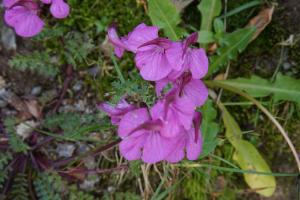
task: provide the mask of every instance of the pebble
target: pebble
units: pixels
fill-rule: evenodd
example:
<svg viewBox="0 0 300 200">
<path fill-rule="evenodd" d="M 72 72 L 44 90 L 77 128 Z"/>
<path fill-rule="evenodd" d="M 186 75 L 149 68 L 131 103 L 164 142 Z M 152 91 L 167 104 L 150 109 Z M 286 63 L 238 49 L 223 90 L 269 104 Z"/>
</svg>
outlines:
<svg viewBox="0 0 300 200">
<path fill-rule="evenodd" d="M 82 89 L 82 85 L 83 85 L 82 81 L 78 81 L 78 83 L 77 81 L 73 87 L 72 86 L 73 91 L 77 92 L 81 90 Z"/>
<path fill-rule="evenodd" d="M 10 28 L 4 25 L 1 28 L 1 40 L 2 46 L 3 46 L 5 50 L 9 51 L 14 50 L 16 50 L 17 46 L 16 41 L 16 36 L 13 30 Z"/>
<path fill-rule="evenodd" d="M 63 157 L 67 158 L 72 156 L 76 148 L 74 144 L 65 143 L 63 144 L 58 144 L 57 149 L 56 149 L 59 156 L 59 157 Z"/>
<path fill-rule="evenodd" d="M 80 183 L 80 188 L 82 189 L 89 190 L 93 190 L 95 188 L 95 184 L 99 182 L 100 180 L 100 178 L 96 175 L 88 175 L 87 177 L 81 185 Z"/>
<path fill-rule="evenodd" d="M 40 86 L 36 86 L 34 87 L 33 87 L 31 91 L 31 95 L 37 96 L 41 93 L 42 89 L 42 87 Z"/>
<path fill-rule="evenodd" d="M 16 134 L 20 136 L 23 140 L 27 139 L 31 135 L 34 130 L 34 128 L 38 126 L 40 124 L 32 120 L 29 121 L 26 121 L 16 126 Z"/>
<path fill-rule="evenodd" d="M 0 99 L 0 108 L 5 108 L 6 107 L 8 103 L 7 102 Z"/>
</svg>

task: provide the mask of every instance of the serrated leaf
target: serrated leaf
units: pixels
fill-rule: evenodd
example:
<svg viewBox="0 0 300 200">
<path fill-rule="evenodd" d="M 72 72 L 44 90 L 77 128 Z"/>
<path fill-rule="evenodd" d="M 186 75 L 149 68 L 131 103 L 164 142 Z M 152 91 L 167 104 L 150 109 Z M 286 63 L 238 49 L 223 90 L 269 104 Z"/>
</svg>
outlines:
<svg viewBox="0 0 300 200">
<path fill-rule="evenodd" d="M 208 75 L 210 75 L 216 71 L 230 60 L 236 58 L 238 53 L 243 51 L 247 46 L 250 42 L 254 33 L 255 33 L 255 28 L 253 27 L 246 27 L 248 28 L 244 28 L 240 29 L 228 34 L 225 34 L 223 40 L 225 44 L 226 45 L 224 45 L 218 49 L 218 55 L 215 55 L 211 57 L 209 70 Z"/>
<path fill-rule="evenodd" d="M 201 15 L 201 27 L 200 31 L 204 31 L 203 30 L 207 31 L 211 31 L 212 26 L 214 18 L 220 14 L 221 13 L 222 5 L 221 0 L 202 0 L 198 6 L 199 11 L 200 9 Z"/>
<path fill-rule="evenodd" d="M 220 106 L 223 112 L 223 118 L 224 124 L 226 128 L 226 137 L 230 142 L 236 150 L 233 158 L 243 170 L 252 170 L 262 172 L 272 173 L 268 165 L 256 148 L 249 142 L 242 139 L 242 133 L 240 128 L 237 123 L 224 106 Z M 267 197 L 271 196 L 274 192 L 276 187 L 276 182 L 274 176 L 261 175 L 255 174 L 244 174 L 245 181 L 249 186 L 251 188 L 256 192 L 262 195 Z"/>
<path fill-rule="evenodd" d="M 215 120 L 217 116 L 217 112 L 213 106 L 212 101 L 208 100 L 204 106 L 202 107 L 201 112 L 203 117 L 201 125 L 201 129 L 203 141 L 203 147 L 201 155 L 201 157 L 204 157 L 208 155 L 214 150 L 218 143 L 218 139 L 216 138 L 217 134 L 219 131 L 219 126 L 215 121 Z"/>
<path fill-rule="evenodd" d="M 158 26 L 163 29 L 166 36 L 173 40 L 177 40 L 182 36 L 184 31 L 180 28 L 176 26 L 181 22 L 180 15 L 174 4 L 172 4 L 170 0 L 149 0 L 148 3 L 148 7 L 149 11 L 148 14 L 153 24 L 154 25 Z"/>
<path fill-rule="evenodd" d="M 288 76 L 285 76 L 279 73 L 276 78 L 275 82 L 273 83 L 269 82 L 268 80 L 261 78 L 257 76 L 253 76 L 249 79 L 244 78 L 230 79 L 232 80 L 217 81 L 220 82 L 226 85 L 240 89 L 246 92 L 250 95 L 254 97 L 264 97 L 269 95 L 272 94 L 274 95 L 274 101 L 276 102 L 280 100 L 285 100 L 292 101 L 298 103 L 300 103 L 300 80 L 294 79 Z"/>
</svg>

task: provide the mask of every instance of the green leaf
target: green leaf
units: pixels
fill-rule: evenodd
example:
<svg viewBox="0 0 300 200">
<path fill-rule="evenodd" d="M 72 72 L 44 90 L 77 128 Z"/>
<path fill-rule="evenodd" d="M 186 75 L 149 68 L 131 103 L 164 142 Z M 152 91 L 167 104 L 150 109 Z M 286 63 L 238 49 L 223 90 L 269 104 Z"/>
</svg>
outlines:
<svg viewBox="0 0 300 200">
<path fill-rule="evenodd" d="M 272 173 L 268 165 L 261 155 L 253 145 L 247 141 L 243 140 L 241 140 L 239 144 L 240 146 L 236 151 L 233 157 L 233 158 L 243 170 L 249 170 Z M 276 182 L 274 176 L 270 176 L 255 174 L 246 174 L 245 172 L 244 177 L 246 182 L 251 188 L 256 190 L 256 192 L 264 196 L 269 197 L 274 193 L 276 186 Z"/>
<path fill-rule="evenodd" d="M 202 18 L 201 19 L 201 31 L 205 30 L 206 31 L 211 31 L 214 18 L 220 14 L 221 13 L 222 5 L 221 0 L 202 0 L 198 6 L 199 11 L 200 10 Z"/>
<path fill-rule="evenodd" d="M 253 27 L 246 27 L 248 28 L 244 28 L 240 29 L 228 34 L 225 34 L 223 40 L 225 44 L 218 49 L 218 55 L 215 55 L 211 57 L 209 70 L 208 75 L 210 75 L 216 71 L 221 67 L 228 63 L 229 60 L 236 58 L 238 53 L 243 51 L 247 46 L 250 42 L 254 33 L 255 33 L 255 28 Z"/>
<path fill-rule="evenodd" d="M 250 95 L 254 97 L 264 97 L 269 95 L 272 94 L 274 95 L 274 101 L 276 102 L 280 100 L 284 100 L 293 101 L 299 104 L 300 100 L 300 80 L 295 79 L 291 78 L 293 77 L 285 76 L 279 73 L 276 78 L 275 82 L 273 83 L 272 83 L 265 79 L 261 78 L 257 76 L 253 76 L 249 79 L 243 78 L 232 79 L 230 80 L 218 81 L 226 85 L 240 89 L 246 92 Z"/>
<path fill-rule="evenodd" d="M 213 152 L 218 143 L 217 135 L 219 131 L 219 126 L 215 121 L 217 116 L 217 112 L 215 108 L 214 109 L 213 104 L 211 100 L 208 100 L 204 106 L 202 107 L 201 112 L 203 117 L 201 127 L 202 137 L 204 142 L 203 143 L 203 149 L 201 155 L 202 158 L 208 155 L 212 152 Z"/>
<path fill-rule="evenodd" d="M 172 4 L 170 0 L 149 0 L 148 3 L 148 7 L 149 11 L 148 14 L 153 24 L 154 25 L 158 26 L 163 29 L 166 36 L 173 40 L 177 40 L 182 36 L 184 31 L 180 28 L 176 26 L 181 22 L 179 21 L 181 21 L 179 13 L 174 4 Z"/>
<path fill-rule="evenodd" d="M 223 118 L 224 124 L 226 128 L 226 137 L 230 142 L 236 150 L 233 158 L 243 170 L 250 170 L 262 172 L 271 173 L 270 169 L 266 162 L 256 148 L 249 142 L 242 139 L 242 133 L 240 128 L 237 123 L 224 106 L 220 105 L 223 112 Z M 244 177 L 247 184 L 258 193 L 264 196 L 268 197 L 272 195 L 275 191 L 276 183 L 274 176 L 261 175 L 255 174 L 244 174 Z"/>
<path fill-rule="evenodd" d="M 214 41 L 214 36 L 213 32 L 209 31 L 206 31 L 204 30 L 199 32 L 199 36 L 200 36 L 198 41 L 201 43 L 205 44 L 206 43 L 210 43 Z"/>
</svg>

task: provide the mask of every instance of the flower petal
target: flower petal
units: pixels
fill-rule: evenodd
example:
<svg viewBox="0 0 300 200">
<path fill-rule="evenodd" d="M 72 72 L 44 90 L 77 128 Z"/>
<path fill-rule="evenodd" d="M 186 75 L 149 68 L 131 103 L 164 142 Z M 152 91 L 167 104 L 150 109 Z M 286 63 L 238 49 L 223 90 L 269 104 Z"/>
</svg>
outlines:
<svg viewBox="0 0 300 200">
<path fill-rule="evenodd" d="M 140 24 L 131 32 L 128 35 L 124 41 L 124 43 L 130 51 L 136 53 L 136 52 L 138 48 L 139 47 L 145 43 L 155 39 L 158 38 L 158 32 L 159 28 L 155 26 L 147 26 L 143 23 L 141 24 Z"/>
<path fill-rule="evenodd" d="M 128 137 L 124 138 L 121 142 L 119 146 L 122 157 L 123 156 L 128 160 L 136 160 L 141 158 L 142 152 L 142 148 L 147 138 L 147 132 L 143 131 L 138 131 L 134 133 Z"/>
<path fill-rule="evenodd" d="M 193 128 L 187 132 L 188 137 L 187 138 L 186 148 L 187 156 L 187 158 L 190 160 L 197 160 L 202 150 L 202 139 L 200 129 L 199 132 L 199 136 L 197 140 L 195 142 L 195 133 Z"/>
<path fill-rule="evenodd" d="M 50 11 L 52 15 L 56 18 L 61 19 L 65 18 L 69 15 L 70 9 L 69 5 L 62 0 L 52 0 L 52 3 L 50 7 Z"/>
<path fill-rule="evenodd" d="M 41 0 L 42 3 L 47 4 L 51 4 L 52 2 L 52 0 Z"/>
<path fill-rule="evenodd" d="M 172 107 L 174 114 L 173 114 L 180 123 L 182 125 L 183 125 L 186 130 L 189 130 L 191 127 L 193 118 L 193 114 L 195 110 L 195 108 L 193 102 L 189 99 L 185 97 L 179 97 L 181 98 L 176 98 L 176 99 L 172 105 Z M 176 125 L 175 123 L 174 126 Z"/>
<path fill-rule="evenodd" d="M 16 3 L 20 1 L 21 0 L 3 0 L 3 4 L 5 8 L 9 8 L 16 4 Z"/>
<path fill-rule="evenodd" d="M 145 51 L 138 51 L 135 57 L 136 64 L 140 71 L 141 76 L 146 80 L 151 81 L 156 81 L 160 80 L 164 78 L 169 74 L 172 69 L 172 68 L 168 62 L 164 52 L 162 50 L 162 52 L 156 49 L 161 47 L 154 47 Z M 155 45 L 150 45 L 153 46 Z"/>
<path fill-rule="evenodd" d="M 188 67 L 189 67 L 192 74 L 192 77 L 195 79 L 199 79 L 203 78 L 206 74 L 208 70 L 208 59 L 204 50 L 205 49 L 191 49 L 191 50 L 188 54 L 188 63 L 187 61 Z"/>
<path fill-rule="evenodd" d="M 108 28 L 108 35 L 109 41 L 113 44 L 115 49 L 115 53 L 117 57 L 121 58 L 125 50 L 126 49 L 127 49 L 126 45 L 123 42 L 119 37 L 116 30 L 115 26 L 113 25 Z"/>
<path fill-rule="evenodd" d="M 144 123 L 150 119 L 150 117 L 146 108 L 139 108 L 141 109 L 136 109 L 125 114 L 121 120 L 119 126 L 118 131 L 118 135 L 123 138 L 129 135 L 133 132 L 134 132 L 136 128 L 137 128 Z"/>
<path fill-rule="evenodd" d="M 173 150 L 173 146 L 169 139 L 163 137 L 158 133 L 160 132 L 148 132 L 149 135 L 143 149 L 142 160 L 147 163 L 155 163 L 165 159 L 166 156 Z"/>
<path fill-rule="evenodd" d="M 204 83 L 200 80 L 194 79 L 192 79 L 184 86 L 183 91 L 184 95 L 189 99 L 192 100 L 195 106 L 201 106 L 204 104 L 208 97 L 208 90 Z"/>
<path fill-rule="evenodd" d="M 169 79 L 166 78 L 158 81 L 156 81 L 155 86 L 156 95 L 159 96 L 160 96 L 161 92 L 169 82 Z"/>
<path fill-rule="evenodd" d="M 171 47 L 166 50 L 166 55 L 169 62 L 173 69 L 173 70 L 178 71 L 180 71 L 183 67 L 184 60 L 183 59 L 183 50 L 182 43 L 180 42 L 173 42 Z"/>
<path fill-rule="evenodd" d="M 185 138 L 182 134 L 181 136 L 177 137 L 171 140 L 175 140 L 174 145 L 174 149 L 166 156 L 165 160 L 172 163 L 176 163 L 180 161 L 184 158 L 185 154 L 184 150 L 185 146 Z"/>
</svg>

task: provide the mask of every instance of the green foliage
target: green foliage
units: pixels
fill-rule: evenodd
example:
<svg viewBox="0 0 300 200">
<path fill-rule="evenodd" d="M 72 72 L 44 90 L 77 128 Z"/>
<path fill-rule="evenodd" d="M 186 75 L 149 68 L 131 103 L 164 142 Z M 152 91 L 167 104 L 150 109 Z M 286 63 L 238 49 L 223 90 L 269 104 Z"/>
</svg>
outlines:
<svg viewBox="0 0 300 200">
<path fill-rule="evenodd" d="M 198 171 L 194 170 L 193 169 L 190 173 L 192 174 L 187 178 L 185 180 L 184 185 L 183 183 L 184 189 L 184 195 L 186 199 L 195 200 L 207 200 L 209 199 L 207 193 L 211 186 L 209 182 L 209 176 L 206 176 Z"/>
<path fill-rule="evenodd" d="M 209 43 L 214 41 L 214 34 L 211 29 L 212 29 L 213 22 L 215 17 L 219 15 L 221 12 L 222 5 L 221 0 L 202 0 L 198 6 L 198 8 L 201 13 L 201 26 L 199 34 L 200 37 L 198 39 L 199 43 Z"/>
<path fill-rule="evenodd" d="M 26 153 L 29 148 L 29 146 L 25 143 L 23 141 L 16 133 L 15 127 L 16 123 L 14 118 L 6 118 L 4 121 L 4 123 L 5 129 L 8 134 L 9 138 L 9 143 L 11 148 L 14 152 L 18 153 L 23 152 L 21 153 Z"/>
<path fill-rule="evenodd" d="M 255 146 L 248 142 L 242 139 L 242 131 L 237 123 L 224 106 L 220 105 L 223 112 L 223 119 L 226 130 L 225 136 L 230 142 L 236 150 L 233 158 L 243 170 L 255 170 L 253 171 L 272 173 L 269 166 L 255 147 Z M 253 174 L 246 174 L 245 172 L 244 176 L 245 180 L 249 186 L 253 189 L 264 188 L 259 190 L 256 190 L 256 192 L 262 195 L 267 197 L 271 196 L 274 192 L 276 187 L 276 182 L 274 176 L 268 176 Z"/>
<path fill-rule="evenodd" d="M 82 114 L 76 113 L 70 113 L 72 112 L 65 113 L 61 112 L 63 113 L 60 113 L 48 116 L 43 122 L 42 125 L 46 128 L 52 130 L 56 128 L 61 128 L 64 132 L 64 137 L 74 140 L 85 140 L 88 134 L 101 128 L 99 124 L 98 117 L 98 116 L 90 114 L 80 115 Z"/>
<path fill-rule="evenodd" d="M 58 71 L 57 64 L 47 52 L 43 51 L 34 51 L 34 52 L 28 55 L 23 55 L 19 54 L 14 57 L 9 61 L 9 65 L 15 69 L 22 71 L 28 70 L 36 72 L 41 75 L 48 76 L 53 76 L 57 75 Z"/>
<path fill-rule="evenodd" d="M 202 0 L 198 6 L 199 11 L 200 9 L 201 15 L 201 27 L 200 31 L 211 31 L 212 26 L 214 18 L 220 14 L 221 13 L 222 5 L 221 0 Z"/>
<path fill-rule="evenodd" d="M 86 34 L 84 34 L 77 32 L 69 32 L 64 38 L 64 46 L 65 50 L 63 53 L 66 59 L 67 63 L 71 64 L 74 68 L 81 64 L 86 63 L 86 60 L 89 54 L 94 50 L 95 46 L 93 42 L 90 37 Z"/>
<path fill-rule="evenodd" d="M 228 63 L 228 61 L 229 61 L 237 57 L 237 54 L 243 51 L 251 41 L 253 35 L 255 31 L 255 27 L 246 27 L 248 28 L 244 28 L 240 29 L 228 34 L 225 34 L 223 39 L 224 45 L 217 49 L 217 55 L 212 56 L 210 60 L 210 63 L 208 75 L 210 75 L 215 72 L 221 67 Z"/>
<path fill-rule="evenodd" d="M 222 83 L 223 84 L 243 90 L 250 94 L 251 96 L 256 97 L 263 97 L 267 96 L 271 94 L 274 96 L 274 101 L 276 102 L 280 100 L 284 100 L 291 101 L 298 103 L 300 102 L 300 80 L 295 79 L 291 78 L 293 77 L 285 76 L 279 73 L 276 78 L 276 80 L 272 83 L 267 80 L 260 77 L 254 75 L 249 79 L 244 78 L 240 78 L 228 80 L 221 81 Z"/>
<path fill-rule="evenodd" d="M 2 185 L 6 179 L 8 174 L 7 174 L 9 170 L 7 167 L 8 167 L 8 163 L 12 160 L 13 157 L 11 153 L 9 152 L 0 152 L 0 189 Z"/>
<path fill-rule="evenodd" d="M 220 127 L 219 126 L 215 121 L 217 116 L 217 112 L 215 108 L 213 106 L 213 101 L 209 99 L 201 109 L 202 117 L 201 129 L 203 140 L 203 147 L 201 155 L 201 157 L 204 157 L 208 155 L 213 152 L 218 143 L 217 135 L 219 131 Z"/>
<path fill-rule="evenodd" d="M 15 176 L 12 187 L 9 192 L 8 197 L 8 199 L 21 200 L 29 200 L 28 185 L 27 175 L 22 173 L 19 173 Z"/>
<path fill-rule="evenodd" d="M 40 200 L 60 200 L 62 199 L 62 195 L 61 193 L 63 188 L 63 184 L 60 176 L 54 173 L 49 173 L 43 172 L 45 173 L 40 173 L 39 172 L 38 177 L 35 178 L 34 183 L 35 191 L 39 199 Z"/>
<path fill-rule="evenodd" d="M 133 72 L 131 75 L 130 79 L 125 80 L 125 84 L 118 80 L 112 83 L 113 89 L 113 97 L 112 101 L 113 103 L 117 103 L 122 97 L 127 96 L 131 97 L 132 98 L 137 101 L 146 103 L 149 106 L 153 105 L 155 98 L 154 90 L 153 86 L 141 78 L 138 72 Z"/>
<path fill-rule="evenodd" d="M 82 191 L 79 191 L 76 185 L 73 185 L 69 187 L 69 195 L 68 200 L 92 200 L 96 199 L 90 194 Z"/>
<path fill-rule="evenodd" d="M 183 35 L 183 31 L 181 28 L 177 27 L 181 20 L 180 17 L 179 13 L 174 4 L 169 0 L 162 0 L 164 1 L 158 0 L 149 0 L 148 3 L 149 8 L 149 12 L 148 13 L 151 19 L 152 23 L 153 24 L 158 26 L 164 30 L 165 35 L 171 39 L 176 40 L 177 40 Z"/>
</svg>

